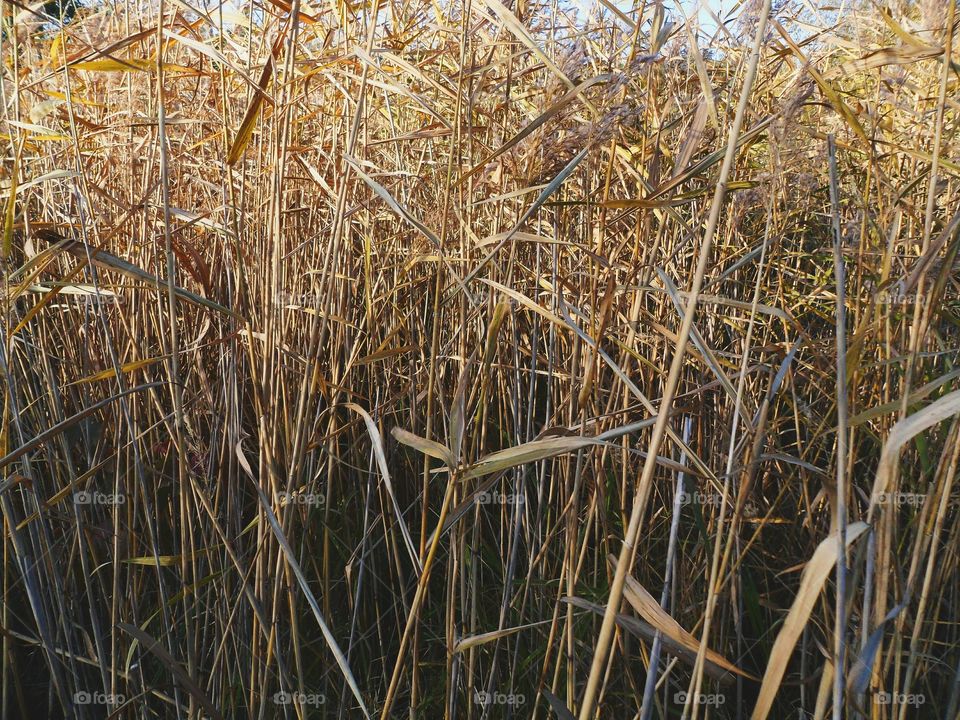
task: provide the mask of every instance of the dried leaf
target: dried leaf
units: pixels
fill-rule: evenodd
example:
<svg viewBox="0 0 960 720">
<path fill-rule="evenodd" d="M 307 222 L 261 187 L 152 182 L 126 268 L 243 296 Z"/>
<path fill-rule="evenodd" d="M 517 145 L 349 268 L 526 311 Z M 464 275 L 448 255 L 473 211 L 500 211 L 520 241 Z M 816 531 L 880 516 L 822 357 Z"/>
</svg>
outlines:
<svg viewBox="0 0 960 720">
<path fill-rule="evenodd" d="M 450 465 L 452 462 L 452 454 L 450 450 L 441 444 L 414 434 L 402 429 L 398 427 L 394 427 L 390 432 L 398 442 L 413 448 L 424 454 L 441 460 Z"/>
<path fill-rule="evenodd" d="M 887 489 L 899 460 L 901 448 L 910 440 L 924 431 L 948 418 L 960 413 L 960 389 L 941 398 L 925 408 L 899 421 L 891 430 L 883 445 L 870 500 L 870 516 Z"/>
<path fill-rule="evenodd" d="M 572 436 L 574 437 L 549 437 L 533 441 L 486 455 L 475 463 L 467 468 L 462 476 L 465 480 L 479 477 L 513 467 L 539 461 L 601 443 L 596 438 Z"/>
</svg>

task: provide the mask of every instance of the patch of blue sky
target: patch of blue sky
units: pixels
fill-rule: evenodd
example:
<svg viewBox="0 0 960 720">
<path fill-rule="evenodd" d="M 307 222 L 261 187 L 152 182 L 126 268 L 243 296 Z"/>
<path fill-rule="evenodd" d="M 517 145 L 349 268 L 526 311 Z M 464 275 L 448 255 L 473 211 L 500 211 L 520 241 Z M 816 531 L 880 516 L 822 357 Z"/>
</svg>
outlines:
<svg viewBox="0 0 960 720">
<path fill-rule="evenodd" d="M 711 38 L 718 30 L 718 18 L 722 21 L 730 21 L 726 15 L 742 4 L 742 0 L 663 0 L 664 6 L 668 13 L 678 18 L 682 15 L 689 20 L 696 20 L 700 33 Z M 624 14 L 632 15 L 640 3 L 629 0 L 607 0 Z M 595 9 L 600 0 L 572 0 L 572 5 L 581 11 L 590 15 Z"/>
</svg>

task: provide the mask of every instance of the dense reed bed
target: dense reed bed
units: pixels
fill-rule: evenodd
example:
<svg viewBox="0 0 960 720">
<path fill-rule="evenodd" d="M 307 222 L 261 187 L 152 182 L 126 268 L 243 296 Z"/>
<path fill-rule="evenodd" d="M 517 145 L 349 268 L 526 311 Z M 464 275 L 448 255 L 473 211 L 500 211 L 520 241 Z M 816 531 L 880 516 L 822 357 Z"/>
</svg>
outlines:
<svg viewBox="0 0 960 720">
<path fill-rule="evenodd" d="M 958 284 L 958 73 L 954 0 L 827 6 L 749 1 L 701 26 L 677 5 L 481 0 L 422 2 L 271 0 L 201 7 L 185 0 L 89 3 L 61 23 L 56 4 L 2 3 L 2 420 L 0 504 L 3 512 L 2 718 L 293 718 L 956 718 L 960 704 Z"/>
</svg>

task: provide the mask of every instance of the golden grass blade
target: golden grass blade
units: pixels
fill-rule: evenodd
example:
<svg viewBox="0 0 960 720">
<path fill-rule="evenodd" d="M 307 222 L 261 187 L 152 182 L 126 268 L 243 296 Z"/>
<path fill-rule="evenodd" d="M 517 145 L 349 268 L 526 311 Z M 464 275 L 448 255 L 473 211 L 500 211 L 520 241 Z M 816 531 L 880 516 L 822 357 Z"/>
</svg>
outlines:
<svg viewBox="0 0 960 720">
<path fill-rule="evenodd" d="M 456 643 L 453 653 L 463 653 L 473 648 L 513 635 L 526 629 L 542 626 L 552 621 L 544 621 L 536 622 L 514 627 L 506 628 L 463 638 Z"/>
<path fill-rule="evenodd" d="M 688 43 L 693 59 L 697 77 L 701 85 L 703 95 L 711 125 L 717 132 L 721 131 L 714 96 L 714 90 L 711 84 L 706 65 L 694 31 L 688 18 L 683 24 L 688 39 Z M 681 5 L 680 12 L 684 12 Z"/>
<path fill-rule="evenodd" d="M 695 659 L 700 644 L 696 637 L 688 632 L 671 616 L 661 607 L 659 603 L 635 578 L 628 576 L 625 585 L 624 596 L 637 613 L 654 628 L 664 634 L 674 642 L 687 648 Z M 751 680 L 759 679 L 739 668 L 715 651 L 706 649 L 706 661 L 714 666 L 721 672 L 729 672 Z M 616 558 L 612 555 L 608 555 L 608 562 L 611 568 L 616 567 Z M 711 672 L 715 677 L 719 672 Z"/>
<path fill-rule="evenodd" d="M 5 261 L 10 257 L 13 247 L 13 236 L 16 213 L 16 198 L 18 190 L 20 156 L 23 146 L 22 140 L 18 150 L 14 156 L 11 173 L 9 192 L 5 205 L 2 232 L 0 239 L 0 259 Z"/>
<path fill-rule="evenodd" d="M 912 439 L 942 421 L 960 413 L 960 390 L 957 390 L 939 399 L 923 409 L 901 420 L 891 429 L 883 445 L 870 498 L 868 518 L 872 518 L 874 511 L 889 487 L 891 480 L 895 473 L 903 446 Z"/>
<path fill-rule="evenodd" d="M 76 171 L 62 170 L 55 170 L 46 173 L 27 182 L 17 184 L 14 190 L 15 194 L 20 194 L 28 189 L 42 184 L 47 181 L 61 179 L 68 179 L 80 176 Z M 4 189 L 9 190 L 9 188 Z"/>
<path fill-rule="evenodd" d="M 942 376 L 918 388 L 911 393 L 907 401 L 908 405 L 912 406 L 927 397 L 935 391 L 951 383 L 960 377 L 960 368 Z M 865 410 L 850 419 L 849 423 L 851 428 L 879 418 L 886 414 L 898 412 L 902 404 L 902 400 L 895 400 Z"/>
<path fill-rule="evenodd" d="M 239 161 L 250 141 L 264 101 L 268 98 L 266 90 L 269 85 L 274 73 L 276 58 L 282 45 L 283 35 L 282 33 L 275 41 L 271 52 L 267 58 L 255 85 L 258 89 L 251 98 L 227 155 L 227 164 L 233 166 Z"/>
<path fill-rule="evenodd" d="M 813 717 L 814 720 L 823 720 L 826 716 L 827 711 L 832 694 L 832 688 L 834 681 L 834 664 L 830 659 L 826 659 L 824 665 L 824 669 L 819 682 L 817 695 Z"/>
<path fill-rule="evenodd" d="M 890 65 L 904 65 L 936 57 L 943 54 L 943 49 L 936 47 L 926 47 L 908 44 L 898 46 L 879 49 L 871 52 L 856 60 L 845 63 L 842 67 L 843 71 L 849 73 L 861 72 Z"/>
<path fill-rule="evenodd" d="M 94 72 L 151 72 L 157 64 L 149 58 L 101 58 L 101 59 L 73 62 L 68 66 L 72 70 Z M 189 67 L 170 63 L 164 63 L 163 68 L 165 72 L 188 74 L 196 74 L 195 70 Z"/>
<path fill-rule="evenodd" d="M 152 365 L 165 359 L 169 356 L 163 355 L 122 364 L 119 369 L 121 373 L 129 373 Z M 97 382 L 103 380 L 108 380 L 116 377 L 116 373 L 112 368 L 94 374 L 73 382 L 69 385 L 85 384 Z"/>
<path fill-rule="evenodd" d="M 354 365 L 359 366 L 373 363 L 408 353 L 416 349 L 416 346 L 410 345 L 404 345 L 399 347 L 387 348 L 373 353 L 357 360 Z"/>
<path fill-rule="evenodd" d="M 619 627 L 637 637 L 651 644 L 659 637 L 664 650 L 693 668 L 696 664 L 698 643 L 694 640 L 695 648 L 691 649 L 686 643 L 675 640 L 672 636 L 646 621 L 627 614 L 617 614 L 616 622 Z M 729 684 L 735 680 L 733 672 L 711 662 L 704 662 L 704 672 L 717 681 L 723 684 Z M 588 601 L 582 598 L 574 597 L 564 597 L 563 601 L 573 606 L 587 610 L 596 615 L 602 616 L 605 612 L 603 606 Z"/>
<path fill-rule="evenodd" d="M 838 545 L 835 535 L 822 541 L 804 568 L 797 593 L 771 651 L 768 665 L 763 678 L 757 701 L 751 716 L 751 720 L 766 720 L 797 641 L 818 598 L 823 585 L 836 563 L 838 555 Z M 862 521 L 848 525 L 846 532 L 846 541 L 848 547 L 870 527 Z"/>
</svg>

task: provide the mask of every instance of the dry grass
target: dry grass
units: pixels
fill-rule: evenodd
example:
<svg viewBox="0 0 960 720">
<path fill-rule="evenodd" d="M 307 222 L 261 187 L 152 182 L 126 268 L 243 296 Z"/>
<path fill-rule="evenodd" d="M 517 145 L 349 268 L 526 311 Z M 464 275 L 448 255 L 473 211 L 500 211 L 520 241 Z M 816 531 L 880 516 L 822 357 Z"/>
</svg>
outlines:
<svg viewBox="0 0 960 720">
<path fill-rule="evenodd" d="M 4 514 L 1 717 L 747 718 L 784 717 L 957 718 L 960 701 L 958 277 L 958 85 L 954 0 L 828 8 L 801 2 L 743 4 L 710 33 L 685 22 L 677 6 L 602 4 L 591 10 L 525 1 L 320 3 L 280 0 L 200 10 L 184 0 L 86 6 L 62 26 L 33 6 L 2 2 L 2 412 L 0 505 Z"/>
</svg>

